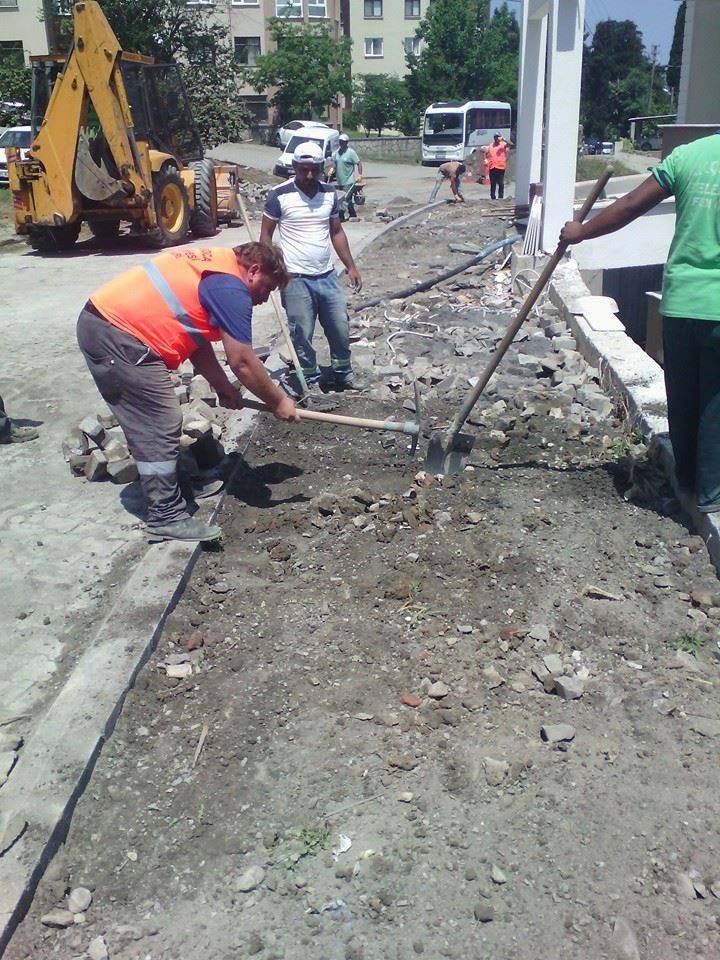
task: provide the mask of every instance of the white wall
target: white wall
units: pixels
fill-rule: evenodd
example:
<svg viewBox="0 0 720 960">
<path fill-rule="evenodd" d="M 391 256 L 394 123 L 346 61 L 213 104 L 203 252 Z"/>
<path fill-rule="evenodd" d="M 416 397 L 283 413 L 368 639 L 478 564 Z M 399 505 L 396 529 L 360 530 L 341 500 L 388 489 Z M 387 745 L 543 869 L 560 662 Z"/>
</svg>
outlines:
<svg viewBox="0 0 720 960">
<path fill-rule="evenodd" d="M 710 123 L 720 122 L 720 0 L 688 0 L 678 106 L 677 124 Z"/>
<path fill-rule="evenodd" d="M 660 264 L 666 262 L 675 227 L 675 206 L 673 198 L 669 198 L 639 219 L 617 232 L 572 247 L 571 251 L 581 270 L 609 269 Z M 589 220 L 607 206 L 611 201 L 602 201 L 595 206 Z"/>
</svg>

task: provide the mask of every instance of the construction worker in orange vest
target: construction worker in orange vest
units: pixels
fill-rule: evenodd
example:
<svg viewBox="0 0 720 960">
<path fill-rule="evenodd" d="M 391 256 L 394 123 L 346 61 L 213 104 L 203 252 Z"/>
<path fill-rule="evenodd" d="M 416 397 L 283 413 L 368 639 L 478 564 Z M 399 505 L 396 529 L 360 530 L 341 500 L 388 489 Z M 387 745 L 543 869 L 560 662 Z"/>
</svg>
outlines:
<svg viewBox="0 0 720 960">
<path fill-rule="evenodd" d="M 167 252 L 125 272 L 93 293 L 78 316 L 77 339 L 97 387 L 124 431 L 131 455 L 135 458 L 147 507 L 147 526 L 153 540 L 212 541 L 221 537 L 220 527 L 191 518 L 178 482 L 177 469 L 182 417 L 169 372 L 189 358 L 197 374 L 203 375 L 217 393 L 220 405 L 230 409 L 242 408 L 240 395 L 220 365 L 212 348 L 212 341 L 222 341 L 229 367 L 243 385 L 270 407 L 277 420 L 299 422 L 293 400 L 275 385 L 252 348 L 252 307 L 266 302 L 272 290 L 285 285 L 289 279 L 279 248 L 265 244 L 249 243 L 233 248 L 196 248 Z M 219 491 L 223 483 L 217 481 L 194 493 L 207 496 Z"/>
<path fill-rule="evenodd" d="M 500 133 L 496 133 L 493 138 L 493 143 L 481 148 L 485 156 L 485 161 L 489 174 L 491 199 L 504 199 L 504 180 L 507 163 L 507 152 L 514 144 L 504 139 Z"/>
</svg>

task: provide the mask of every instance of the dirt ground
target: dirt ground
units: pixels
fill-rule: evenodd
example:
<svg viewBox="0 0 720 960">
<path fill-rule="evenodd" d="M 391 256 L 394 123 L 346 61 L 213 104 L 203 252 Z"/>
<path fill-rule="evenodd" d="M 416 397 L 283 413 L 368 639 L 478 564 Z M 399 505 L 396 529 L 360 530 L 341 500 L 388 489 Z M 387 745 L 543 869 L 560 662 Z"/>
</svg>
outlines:
<svg viewBox="0 0 720 960">
<path fill-rule="evenodd" d="M 259 422 L 223 508 L 224 547 L 203 553 L 150 663 L 144 669 L 77 809 L 65 848 L 54 861 L 7 953 L 10 960 L 91 957 L 118 960 L 300 960 L 406 960 L 418 956 L 472 960 L 712 959 L 719 956 L 720 878 L 717 833 L 718 662 L 715 657 L 720 591 L 706 554 L 615 404 L 598 398 L 596 371 L 579 367 L 554 309 L 546 305 L 511 352 L 468 428 L 476 438 L 468 470 L 443 480 L 422 473 L 425 437 L 411 460 L 405 436 Z M 425 295 L 355 314 L 356 362 L 375 384 L 368 393 L 333 401 L 346 412 L 412 418 L 412 376 L 422 377 L 425 427 L 448 422 L 516 303 L 504 272 L 475 270 Z M 448 252 L 448 241 L 484 244 L 509 224 L 449 208 L 390 234 L 361 258 L 366 298 L 404 285 L 468 254 Z M 40 923 L 76 886 L 90 889 L 93 903 L 66 930 Z M 563 380 L 553 356 L 575 372 Z"/>
</svg>

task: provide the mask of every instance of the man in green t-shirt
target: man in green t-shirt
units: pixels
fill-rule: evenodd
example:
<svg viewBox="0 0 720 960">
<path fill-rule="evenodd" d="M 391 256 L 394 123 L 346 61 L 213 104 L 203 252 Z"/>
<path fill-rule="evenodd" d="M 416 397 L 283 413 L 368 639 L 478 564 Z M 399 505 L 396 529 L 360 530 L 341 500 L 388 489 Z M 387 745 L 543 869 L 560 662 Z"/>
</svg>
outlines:
<svg viewBox="0 0 720 960">
<path fill-rule="evenodd" d="M 668 408 L 669 431 L 675 460 L 676 476 L 681 487 L 696 492 L 698 510 L 707 513 L 720 511 L 720 133 L 677 147 L 642 184 L 584 224 L 571 221 L 564 225 L 560 239 L 572 244 L 611 233 L 623 227 L 671 195 L 675 197 L 676 227 L 664 273 L 661 311 L 663 316 L 664 370 Z"/>
<path fill-rule="evenodd" d="M 338 185 L 345 193 L 344 199 L 341 203 L 341 220 L 344 220 L 344 208 L 347 208 L 348 219 L 357 219 L 357 214 L 354 202 L 354 188 L 362 184 L 362 163 L 356 151 L 349 146 L 349 137 L 345 134 L 340 134 L 338 149 L 333 155 L 333 161 L 336 172 L 336 178 Z"/>
</svg>

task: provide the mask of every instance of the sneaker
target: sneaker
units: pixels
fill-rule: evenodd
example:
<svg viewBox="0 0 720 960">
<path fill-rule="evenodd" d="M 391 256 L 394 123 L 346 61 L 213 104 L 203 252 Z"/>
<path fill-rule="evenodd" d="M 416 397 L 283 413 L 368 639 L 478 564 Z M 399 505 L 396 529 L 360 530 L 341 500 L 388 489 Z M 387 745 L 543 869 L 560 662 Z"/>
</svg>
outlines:
<svg viewBox="0 0 720 960">
<path fill-rule="evenodd" d="M 0 443 L 4 444 L 28 442 L 39 438 L 39 431 L 32 427 L 21 427 L 12 425 L 10 429 L 9 433 L 0 439 Z"/>
<path fill-rule="evenodd" d="M 168 540 L 190 542 L 209 542 L 219 540 L 222 536 L 222 531 L 220 527 L 214 524 L 207 524 L 193 518 L 185 518 L 160 526 L 148 527 L 150 542 L 160 542 Z"/>
<path fill-rule="evenodd" d="M 203 480 L 199 478 L 192 481 L 192 492 L 194 500 L 204 499 L 215 495 L 221 492 L 224 486 L 224 481 L 221 479 L 213 479 Z"/>
</svg>

